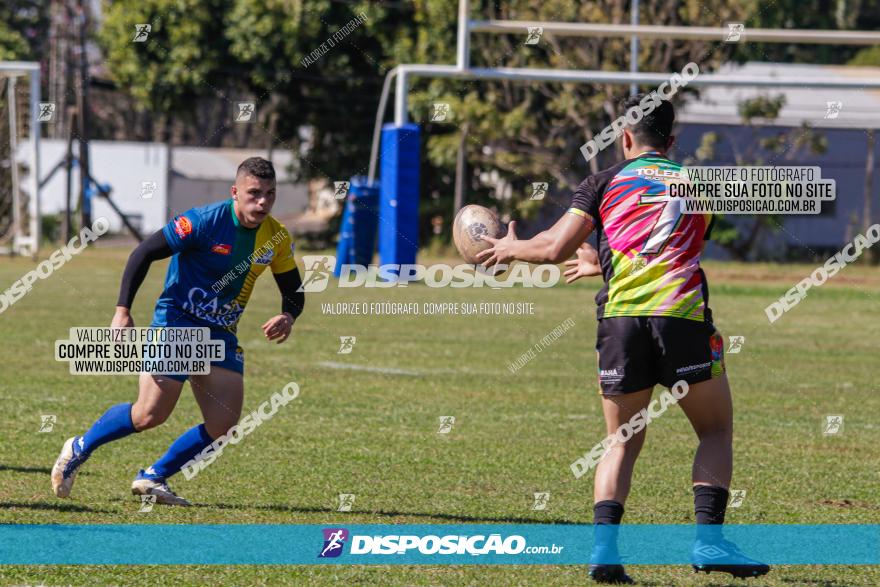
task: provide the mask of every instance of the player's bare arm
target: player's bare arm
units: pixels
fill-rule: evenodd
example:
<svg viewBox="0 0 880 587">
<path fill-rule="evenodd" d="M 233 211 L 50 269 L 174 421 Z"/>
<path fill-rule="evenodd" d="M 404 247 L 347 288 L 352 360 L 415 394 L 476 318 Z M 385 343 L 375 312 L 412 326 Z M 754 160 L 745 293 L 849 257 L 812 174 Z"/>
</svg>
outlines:
<svg viewBox="0 0 880 587">
<path fill-rule="evenodd" d="M 518 260 L 533 263 L 559 263 L 571 257 L 582 243 L 583 244 L 593 230 L 593 224 L 591 220 L 582 216 L 566 212 L 550 229 L 541 232 L 531 239 L 519 240 L 516 235 L 516 221 L 510 221 L 507 235 L 499 239 L 483 236 L 482 238 L 494 246 L 478 254 L 477 257 L 485 267 L 508 263 L 514 260 Z"/>
</svg>

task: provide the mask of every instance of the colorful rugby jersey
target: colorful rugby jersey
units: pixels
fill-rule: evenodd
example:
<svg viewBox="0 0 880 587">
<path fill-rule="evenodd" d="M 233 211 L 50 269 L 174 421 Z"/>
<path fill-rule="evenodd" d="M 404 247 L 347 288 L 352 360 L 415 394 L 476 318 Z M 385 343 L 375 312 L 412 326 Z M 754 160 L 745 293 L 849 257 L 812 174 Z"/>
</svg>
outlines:
<svg viewBox="0 0 880 587">
<path fill-rule="evenodd" d="M 681 199 L 668 197 L 668 184 L 679 179 L 681 165 L 649 151 L 591 176 L 582 182 L 575 192 L 569 212 L 591 218 L 595 224 L 599 245 L 598 250 L 605 284 L 596 297 L 599 318 L 619 316 L 656 316 L 675 317 L 699 321 L 711 321 L 706 280 L 699 263 L 704 239 L 708 240 L 711 228 L 711 214 L 681 214 Z"/>
<path fill-rule="evenodd" d="M 176 217 L 163 228 L 165 239 L 174 253 L 167 272 L 164 289 L 156 305 L 153 321 L 157 326 L 171 323 L 182 314 L 205 326 L 222 328 L 234 333 L 239 319 L 251 295 L 256 279 L 269 266 L 274 273 L 285 273 L 296 268 L 291 237 L 283 225 L 270 215 L 256 228 L 248 228 L 241 225 L 233 210 L 233 199 L 192 209 Z"/>
</svg>

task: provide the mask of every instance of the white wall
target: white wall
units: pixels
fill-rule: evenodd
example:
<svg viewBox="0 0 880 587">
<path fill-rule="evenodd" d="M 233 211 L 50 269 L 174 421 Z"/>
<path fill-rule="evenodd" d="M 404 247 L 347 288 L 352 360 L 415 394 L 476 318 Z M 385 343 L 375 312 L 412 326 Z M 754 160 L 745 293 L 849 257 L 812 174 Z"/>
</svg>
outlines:
<svg viewBox="0 0 880 587">
<path fill-rule="evenodd" d="M 159 143 L 143 143 L 112 141 L 91 141 L 90 146 L 90 162 L 92 177 L 100 184 L 111 184 L 111 199 L 124 214 L 142 214 L 142 232 L 147 233 L 157 230 L 167 222 L 167 148 Z M 61 168 L 41 190 L 41 214 L 63 212 L 65 206 L 66 172 Z M 66 150 L 66 141 L 58 139 L 44 139 L 40 141 L 41 173 L 44 178 L 58 162 L 64 158 Z M 92 218 L 104 216 L 110 220 L 111 231 L 120 232 L 125 230 L 122 221 L 109 205 L 101 198 L 92 198 Z M 79 168 L 75 167 L 73 172 L 71 205 L 74 209 L 79 196 Z M 146 199 L 141 197 L 141 186 L 143 181 L 155 181 L 158 187 L 152 198 Z"/>
<path fill-rule="evenodd" d="M 146 235 L 162 228 L 173 214 L 229 197 L 229 188 L 240 160 L 261 153 L 257 150 L 180 147 L 172 149 L 176 174 L 168 169 L 168 150 L 164 144 L 115 141 L 91 141 L 90 146 L 90 163 L 93 178 L 99 183 L 111 185 L 111 200 L 127 215 L 141 214 L 141 232 Z M 308 206 L 308 189 L 306 185 L 285 182 L 290 156 L 288 152 L 276 151 L 273 157 L 279 176 L 278 197 L 274 211 L 275 215 L 304 212 Z M 41 214 L 62 213 L 65 207 L 66 173 L 62 167 L 41 190 Z M 45 139 L 40 142 L 42 180 L 65 155 L 66 140 Z M 94 197 L 92 201 L 92 218 L 107 217 L 113 232 L 126 232 L 122 221 L 102 197 Z M 79 197 L 79 170 L 76 166 L 73 171 L 71 204 L 74 210 Z M 141 196 L 143 182 L 155 182 L 158 186 L 150 199 Z"/>
</svg>

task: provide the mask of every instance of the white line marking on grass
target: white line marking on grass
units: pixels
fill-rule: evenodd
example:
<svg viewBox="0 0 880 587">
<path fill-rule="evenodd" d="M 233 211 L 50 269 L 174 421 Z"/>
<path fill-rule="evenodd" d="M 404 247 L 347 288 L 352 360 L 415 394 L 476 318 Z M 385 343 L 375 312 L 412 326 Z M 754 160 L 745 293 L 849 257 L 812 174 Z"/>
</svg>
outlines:
<svg viewBox="0 0 880 587">
<path fill-rule="evenodd" d="M 419 372 L 392 368 L 383 368 L 360 365 L 355 365 L 344 363 L 329 361 L 324 361 L 319 363 L 319 366 L 334 369 L 338 369 L 362 371 L 394 375 L 422 376 L 423 374 Z"/>
</svg>

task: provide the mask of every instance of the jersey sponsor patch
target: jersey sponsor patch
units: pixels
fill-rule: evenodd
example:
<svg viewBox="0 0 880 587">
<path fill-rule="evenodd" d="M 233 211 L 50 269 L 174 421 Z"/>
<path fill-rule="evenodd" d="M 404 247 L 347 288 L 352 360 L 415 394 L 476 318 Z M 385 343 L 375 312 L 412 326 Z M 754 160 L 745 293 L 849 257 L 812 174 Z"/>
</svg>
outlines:
<svg viewBox="0 0 880 587">
<path fill-rule="evenodd" d="M 190 220 L 185 216 L 180 216 L 174 221 L 175 231 L 180 238 L 184 238 L 192 232 L 192 224 Z"/>
<path fill-rule="evenodd" d="M 211 247 L 211 250 L 215 253 L 223 255 L 227 255 L 231 254 L 232 250 L 232 246 L 228 244 L 216 244 Z"/>
<path fill-rule="evenodd" d="M 274 256 L 274 250 L 268 249 L 262 254 L 254 260 L 254 264 L 261 265 L 268 265 L 271 263 Z"/>
<path fill-rule="evenodd" d="M 693 364 L 678 368 L 674 371 L 676 375 L 687 375 L 691 374 L 695 372 L 700 372 L 711 367 L 713 362 L 702 362 L 704 363 Z"/>
<path fill-rule="evenodd" d="M 622 381 L 625 374 L 623 366 L 617 366 L 610 369 L 599 369 L 599 379 L 601 383 L 616 383 Z"/>
</svg>

